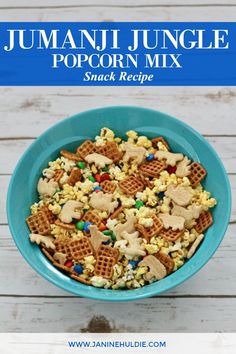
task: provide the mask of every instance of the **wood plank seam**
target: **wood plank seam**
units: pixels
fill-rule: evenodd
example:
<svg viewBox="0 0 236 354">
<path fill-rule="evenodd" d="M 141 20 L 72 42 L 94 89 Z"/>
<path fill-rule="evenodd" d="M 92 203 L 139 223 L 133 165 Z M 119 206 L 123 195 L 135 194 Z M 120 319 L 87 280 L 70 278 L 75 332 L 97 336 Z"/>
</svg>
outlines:
<svg viewBox="0 0 236 354">
<path fill-rule="evenodd" d="M 130 9 L 137 8 L 161 8 L 159 7 L 166 8 L 176 8 L 193 7 L 197 8 L 204 7 L 236 7 L 236 4 L 222 4 L 218 3 L 212 4 L 207 4 L 203 3 L 199 4 L 166 4 L 162 3 L 164 4 L 134 5 L 123 5 L 101 4 L 90 4 L 84 5 L 86 4 L 76 5 L 71 5 L 39 6 L 15 6 L 1 7 L 0 5 L 0 10 L 19 10 L 46 9 L 73 9 L 78 8 L 76 9 L 83 8 L 125 8 L 123 9 L 132 8 Z"/>
</svg>

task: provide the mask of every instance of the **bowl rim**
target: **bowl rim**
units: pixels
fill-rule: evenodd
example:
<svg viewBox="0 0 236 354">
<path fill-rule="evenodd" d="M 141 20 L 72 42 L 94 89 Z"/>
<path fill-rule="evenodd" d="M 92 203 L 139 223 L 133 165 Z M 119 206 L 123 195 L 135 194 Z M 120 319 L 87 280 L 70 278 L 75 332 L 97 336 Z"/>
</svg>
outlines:
<svg viewBox="0 0 236 354">
<path fill-rule="evenodd" d="M 232 202 L 231 188 L 228 175 L 224 166 L 220 158 L 215 150 L 207 140 L 196 130 L 186 123 L 179 119 L 161 111 L 154 109 L 133 105 L 112 105 L 110 106 L 104 106 L 86 110 L 65 118 L 49 127 L 32 142 L 23 153 L 18 161 L 12 174 L 8 188 L 6 202 L 6 206 L 8 225 L 12 236 L 15 243 L 22 256 L 31 267 L 46 280 L 60 288 L 75 295 L 95 300 L 100 300 L 112 302 L 121 302 L 132 301 L 159 295 L 183 283 L 195 274 L 210 260 L 222 241 L 229 224 L 231 214 Z M 42 139 L 57 127 L 74 118 L 78 118 L 83 115 L 90 114 L 94 112 L 106 110 L 117 109 L 134 109 L 157 114 L 158 113 L 183 126 L 207 145 L 207 147 L 215 157 L 223 172 L 226 184 L 225 185 L 227 193 L 228 203 L 224 226 L 221 231 L 221 236 L 217 243 L 215 243 L 213 248 L 208 252 L 207 257 L 196 266 L 186 275 L 182 275 L 181 279 L 177 279 L 161 290 L 150 289 L 148 285 L 144 287 L 147 291 L 138 295 L 135 290 L 117 290 L 98 288 L 93 288 L 100 291 L 99 292 L 95 291 L 90 293 L 86 291 L 87 285 L 81 284 L 82 289 L 78 287 L 78 291 L 69 288 L 68 284 L 61 283 L 59 280 L 52 279 L 50 275 L 46 274 L 33 263 L 30 258 L 24 252 L 14 232 L 12 217 L 10 210 L 10 197 L 12 193 L 13 183 L 18 170 L 25 157 L 32 148 Z M 109 291 L 117 293 L 116 294 L 115 298 L 103 296 L 103 290 Z M 128 293 L 130 296 L 123 297 L 124 292 Z"/>
</svg>

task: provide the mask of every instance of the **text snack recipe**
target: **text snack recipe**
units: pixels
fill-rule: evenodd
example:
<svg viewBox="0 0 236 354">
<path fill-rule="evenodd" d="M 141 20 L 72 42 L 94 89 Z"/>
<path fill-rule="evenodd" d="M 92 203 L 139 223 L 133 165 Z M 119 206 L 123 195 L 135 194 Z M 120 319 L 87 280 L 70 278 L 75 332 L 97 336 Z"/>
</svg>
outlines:
<svg viewBox="0 0 236 354">
<path fill-rule="evenodd" d="M 127 142 L 116 136 L 110 128 L 102 128 L 99 136 L 95 137 L 94 141 L 86 140 L 73 152 L 62 150 L 57 160 L 49 162 L 48 167 L 43 170 L 37 186 L 40 200 L 31 206 L 31 214 L 26 221 L 30 230 L 30 241 L 39 244 L 46 257 L 59 269 L 75 280 L 92 286 L 116 289 L 135 289 L 161 279 L 180 268 L 194 253 L 204 238 L 204 231 L 214 223 L 209 209 L 216 205 L 216 200 L 200 185 L 206 174 L 206 170 L 198 163 L 190 160 L 181 153 L 171 151 L 167 141 L 161 135 L 151 140 L 144 136 L 140 136 L 134 131 L 127 131 Z"/>
</svg>

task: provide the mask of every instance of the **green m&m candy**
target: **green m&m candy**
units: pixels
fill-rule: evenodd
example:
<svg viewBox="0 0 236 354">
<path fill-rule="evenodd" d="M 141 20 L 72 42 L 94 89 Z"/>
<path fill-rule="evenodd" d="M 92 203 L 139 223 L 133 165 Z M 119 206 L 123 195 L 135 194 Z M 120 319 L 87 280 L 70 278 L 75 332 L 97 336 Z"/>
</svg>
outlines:
<svg viewBox="0 0 236 354">
<path fill-rule="evenodd" d="M 143 201 L 139 200 L 138 199 L 135 203 L 135 208 L 139 209 L 144 205 Z"/>
<path fill-rule="evenodd" d="M 95 182 L 96 181 L 94 177 L 93 176 L 89 176 L 88 178 L 91 182 Z"/>
<path fill-rule="evenodd" d="M 104 232 L 103 230 L 103 234 L 107 236 L 110 236 L 111 240 L 115 242 L 116 241 L 116 237 L 113 231 L 109 230 L 105 230 Z"/>
<path fill-rule="evenodd" d="M 111 236 L 113 232 L 110 230 L 106 230 L 102 232 L 104 233 L 103 234 L 107 236 Z"/>
<path fill-rule="evenodd" d="M 85 162 L 81 161 L 79 161 L 78 160 L 77 165 L 80 169 L 85 169 L 86 165 Z"/>
<path fill-rule="evenodd" d="M 81 220 L 82 221 L 78 221 L 76 224 L 76 227 L 77 229 L 82 231 L 84 227 L 85 222 Z"/>
<path fill-rule="evenodd" d="M 115 243 L 116 239 L 116 236 L 112 231 L 111 238 Z"/>
</svg>

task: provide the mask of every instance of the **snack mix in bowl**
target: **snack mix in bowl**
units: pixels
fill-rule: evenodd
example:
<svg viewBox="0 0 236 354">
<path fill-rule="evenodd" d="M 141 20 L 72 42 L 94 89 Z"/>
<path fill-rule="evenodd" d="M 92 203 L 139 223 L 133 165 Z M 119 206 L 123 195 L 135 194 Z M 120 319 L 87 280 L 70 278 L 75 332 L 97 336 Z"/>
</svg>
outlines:
<svg viewBox="0 0 236 354">
<path fill-rule="evenodd" d="M 191 161 L 181 153 L 171 151 L 167 142 L 161 135 L 151 140 L 144 136 L 140 136 L 134 131 L 128 131 L 126 141 L 114 135 L 113 131 L 104 127 L 94 141 L 86 140 L 73 153 L 62 149 L 59 156 L 55 161 L 50 161 L 47 167 L 43 170 L 37 186 L 40 200 L 31 206 L 31 214 L 26 220 L 30 231 L 29 240 L 38 244 L 47 258 L 60 270 L 79 282 L 97 287 L 116 289 L 135 289 L 164 278 L 182 266 L 195 252 L 204 238 L 204 231 L 214 223 L 209 209 L 216 205 L 216 200 L 202 187 L 201 182 L 206 175 L 206 170 L 197 162 Z"/>
</svg>

